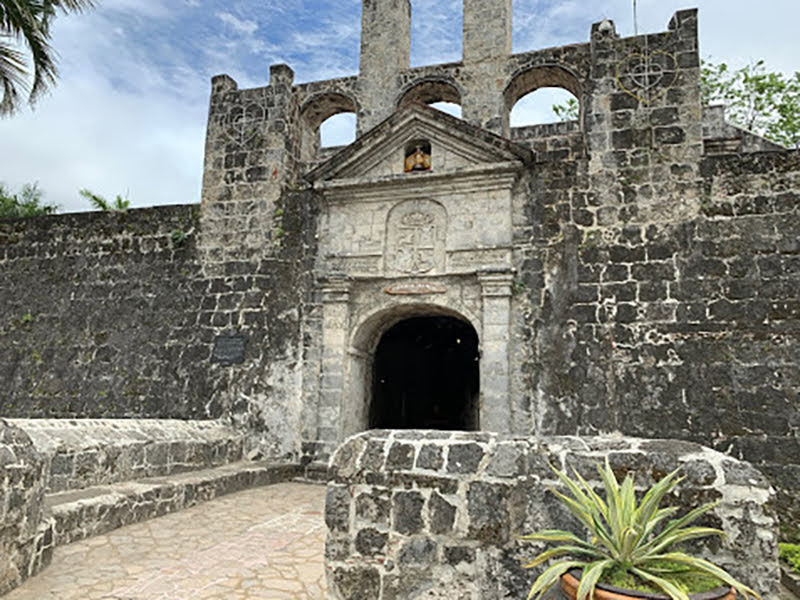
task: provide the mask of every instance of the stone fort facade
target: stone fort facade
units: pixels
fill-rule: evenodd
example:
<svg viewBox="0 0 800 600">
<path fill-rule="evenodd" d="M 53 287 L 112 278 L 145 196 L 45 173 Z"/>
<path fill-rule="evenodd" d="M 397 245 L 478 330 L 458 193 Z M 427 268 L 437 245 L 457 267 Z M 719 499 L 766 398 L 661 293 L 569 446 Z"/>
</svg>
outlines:
<svg viewBox="0 0 800 600">
<path fill-rule="evenodd" d="M 694 441 L 754 463 L 779 491 L 776 502 L 787 536 L 798 536 L 800 464 L 800 156 L 726 123 L 721 109 L 701 105 L 697 10 L 678 11 L 663 32 L 623 39 L 609 20 L 592 25 L 588 43 L 511 54 L 511 0 L 464 0 L 463 59 L 456 63 L 409 68 L 410 1 L 364 0 L 360 70 L 358 76 L 297 84 L 288 65 L 272 65 L 269 86 L 242 90 L 225 74 L 212 79 L 202 204 L 106 214 L 76 214 L 0 223 L 3 322 L 0 339 L 1 413 L 4 417 L 222 419 L 246 434 L 242 453 L 322 465 L 347 437 L 372 428 L 460 429 L 527 436 L 620 434 Z M 578 121 L 511 129 L 509 114 L 518 99 L 542 87 L 564 87 L 580 101 Z M 357 114 L 357 139 L 345 148 L 320 148 L 319 127 L 327 118 L 346 111 Z M 426 106 L 441 100 L 461 105 L 462 119 Z"/>
</svg>

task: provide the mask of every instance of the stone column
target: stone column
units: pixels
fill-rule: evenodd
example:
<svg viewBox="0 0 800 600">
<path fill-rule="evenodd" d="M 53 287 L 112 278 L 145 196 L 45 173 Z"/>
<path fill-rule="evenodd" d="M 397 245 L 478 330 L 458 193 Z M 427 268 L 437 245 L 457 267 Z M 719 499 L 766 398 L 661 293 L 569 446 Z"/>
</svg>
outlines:
<svg viewBox="0 0 800 600">
<path fill-rule="evenodd" d="M 347 354 L 348 306 L 350 282 L 343 278 L 332 278 L 324 281 L 321 288 L 323 308 L 322 322 L 322 361 L 318 418 L 318 441 L 333 445 L 338 444 L 343 438 L 343 424 L 345 415 L 342 415 L 345 361 Z"/>
<path fill-rule="evenodd" d="M 463 118 L 473 124 L 502 135 L 505 108 L 504 95 L 506 64 L 511 53 L 512 43 L 512 0 L 463 0 L 463 65 L 464 75 L 462 83 L 464 90 L 462 101 Z"/>
<path fill-rule="evenodd" d="M 358 118 L 358 131 L 359 135 L 367 131 L 395 112 L 395 102 L 399 89 L 399 73 L 409 68 L 411 35 L 411 6 L 409 0 L 363 0 L 359 88 L 361 100 Z"/>
<path fill-rule="evenodd" d="M 511 411 L 510 392 L 510 374 L 509 347 L 511 302 L 513 275 L 507 272 L 490 272 L 478 274 L 482 290 L 483 307 L 482 322 L 482 352 L 480 368 L 481 402 L 480 425 L 481 430 L 496 432 L 511 432 L 510 415 Z"/>
</svg>

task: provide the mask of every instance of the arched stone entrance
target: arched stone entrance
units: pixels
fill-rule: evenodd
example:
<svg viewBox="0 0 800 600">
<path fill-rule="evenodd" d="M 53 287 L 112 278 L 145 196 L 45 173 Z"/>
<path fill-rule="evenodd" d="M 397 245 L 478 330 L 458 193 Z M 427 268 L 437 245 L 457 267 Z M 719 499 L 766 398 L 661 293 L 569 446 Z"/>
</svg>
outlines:
<svg viewBox="0 0 800 600">
<path fill-rule="evenodd" d="M 505 273 L 481 273 L 477 277 L 450 281 L 438 278 L 438 284 L 427 282 L 428 288 L 415 288 L 412 283 L 405 283 L 405 289 L 418 291 L 428 289 L 438 297 L 421 301 L 415 295 L 389 294 L 386 281 L 362 283 L 342 278 L 327 280 L 322 289 L 322 354 L 317 422 L 320 441 L 334 445 L 354 434 L 373 427 L 455 429 L 509 432 L 514 421 L 510 402 L 509 335 L 512 275 Z M 418 418 L 407 417 L 389 422 L 386 408 L 373 408 L 375 362 L 380 358 L 382 340 L 392 344 L 412 344 L 424 329 L 415 319 L 432 318 L 441 324 L 458 324 L 460 335 L 450 336 L 451 343 L 458 344 L 458 338 L 474 345 L 471 357 L 477 364 L 477 374 L 463 366 L 450 369 L 451 375 L 460 368 L 468 372 L 462 376 L 462 383 L 453 384 L 465 400 L 458 410 L 452 409 L 448 418 L 417 411 Z M 401 387 L 400 394 L 419 395 L 415 390 Z M 396 407 L 400 401 L 390 396 L 389 405 Z M 406 378 L 420 377 L 412 371 L 406 370 Z M 388 350 L 389 361 L 400 351 Z M 382 407 L 386 401 L 385 394 L 383 402 L 376 400 L 375 407 Z M 437 347 L 446 349 L 448 336 Z M 424 394 L 430 403 L 433 392 Z M 390 332 L 398 324 L 400 333 Z M 394 284 L 399 290 L 403 280 Z M 411 332 L 401 333 L 406 326 Z M 412 347 L 411 354 L 420 354 Z M 457 416 L 463 409 L 464 417 Z"/>
<path fill-rule="evenodd" d="M 478 430 L 479 424 L 479 352 L 477 331 L 467 322 L 451 316 L 433 315 L 407 318 L 390 327 L 380 338 L 372 363 L 372 389 L 368 420 L 369 428 L 467 430 Z"/>
</svg>

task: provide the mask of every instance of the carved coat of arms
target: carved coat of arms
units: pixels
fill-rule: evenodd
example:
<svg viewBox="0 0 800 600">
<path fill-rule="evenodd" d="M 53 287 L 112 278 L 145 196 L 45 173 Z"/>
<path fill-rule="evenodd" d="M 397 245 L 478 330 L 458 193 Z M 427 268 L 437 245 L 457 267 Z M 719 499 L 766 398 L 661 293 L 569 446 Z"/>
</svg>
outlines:
<svg viewBox="0 0 800 600">
<path fill-rule="evenodd" d="M 403 217 L 398 226 L 398 241 L 396 257 L 396 266 L 401 271 L 412 274 L 419 274 L 428 272 L 435 267 L 435 252 L 437 235 L 437 229 L 434 215 L 423 212 L 413 212 Z"/>
<path fill-rule="evenodd" d="M 397 272 L 413 275 L 429 273 L 443 266 L 446 215 L 442 206 L 432 201 L 409 201 L 397 206 L 390 216 L 387 226 L 388 245 L 386 259 L 388 268 Z"/>
</svg>

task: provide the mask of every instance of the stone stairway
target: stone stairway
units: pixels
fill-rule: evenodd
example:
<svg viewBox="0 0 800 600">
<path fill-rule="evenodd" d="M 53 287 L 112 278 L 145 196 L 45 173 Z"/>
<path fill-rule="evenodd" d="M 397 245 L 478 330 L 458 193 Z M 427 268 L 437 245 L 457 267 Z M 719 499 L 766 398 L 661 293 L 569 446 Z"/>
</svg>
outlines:
<svg viewBox="0 0 800 600">
<path fill-rule="evenodd" d="M 296 464 L 242 461 L 213 468 L 98 486 L 47 495 L 45 499 L 46 517 L 53 522 L 53 545 L 58 546 L 104 533 L 123 526 L 144 521 L 206 502 L 222 495 L 257 487 L 291 480 L 300 476 L 300 469 Z"/>
<path fill-rule="evenodd" d="M 295 479 L 325 481 L 326 465 L 307 465 L 302 467 L 297 463 L 254 460 L 255 452 L 246 453 L 244 435 L 221 421 L 197 421 L 117 419 L 57 420 L 14 419 L 0 422 L 0 596 L 50 564 L 56 547 L 188 508 L 230 493 Z M 8 510 L 4 509 L 2 497 L 10 497 Z"/>
</svg>

